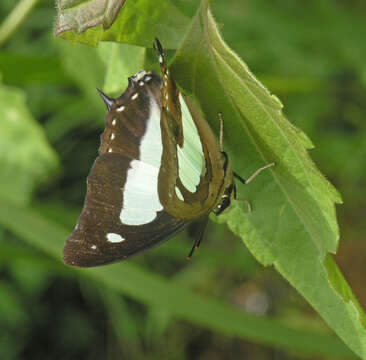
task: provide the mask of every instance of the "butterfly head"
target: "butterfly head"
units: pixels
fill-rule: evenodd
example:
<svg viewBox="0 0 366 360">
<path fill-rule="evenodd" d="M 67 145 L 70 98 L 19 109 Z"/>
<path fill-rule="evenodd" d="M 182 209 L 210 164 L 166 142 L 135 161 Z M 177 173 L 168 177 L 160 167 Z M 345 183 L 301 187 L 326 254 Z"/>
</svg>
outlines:
<svg viewBox="0 0 366 360">
<path fill-rule="evenodd" d="M 224 192 L 224 193 L 222 196 L 220 201 L 212 211 L 214 212 L 214 214 L 218 216 L 218 215 L 222 214 L 227 211 L 228 211 L 231 205 L 231 199 L 234 193 L 234 183 L 232 183 Z"/>
</svg>

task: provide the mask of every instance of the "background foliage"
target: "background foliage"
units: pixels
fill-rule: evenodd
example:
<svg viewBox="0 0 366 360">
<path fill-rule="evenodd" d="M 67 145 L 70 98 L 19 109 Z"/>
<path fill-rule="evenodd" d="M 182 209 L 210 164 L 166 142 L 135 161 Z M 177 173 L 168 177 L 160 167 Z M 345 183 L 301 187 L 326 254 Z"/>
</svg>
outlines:
<svg viewBox="0 0 366 360">
<path fill-rule="evenodd" d="M 90 271 L 67 269 L 59 260 L 63 242 L 75 224 L 85 193 L 85 179 L 96 154 L 103 125 L 104 105 L 97 98 L 95 87 L 102 87 L 112 95 L 126 84 L 126 77 L 155 62 L 150 50 L 126 44 L 100 43 L 96 49 L 81 45 L 73 45 L 53 37 L 52 29 L 55 10 L 50 2 L 40 1 L 3 43 L 0 54 L 0 69 L 2 80 L 0 87 L 0 160 L 1 166 L 0 189 L 0 331 L 0 356 L 5 359 L 26 358 L 137 358 L 201 359 L 212 358 L 275 358 L 354 357 L 301 297 L 270 267 L 264 268 L 255 261 L 240 241 L 222 226 L 210 222 L 206 242 L 190 264 L 184 260 L 191 241 L 183 234 L 162 246 L 125 263 Z M 311 153 L 313 159 L 343 195 L 344 205 L 338 207 L 343 241 L 335 259 L 364 307 L 366 303 L 364 290 L 365 226 L 363 222 L 366 142 L 364 121 L 366 76 L 363 15 L 366 7 L 362 1 L 310 1 L 305 8 L 294 1 L 217 1 L 212 2 L 213 13 L 218 23 L 224 24 L 222 31 L 224 39 L 246 62 L 259 79 L 282 100 L 288 118 L 308 134 L 315 146 Z M 165 3 L 167 13 L 173 8 L 180 17 L 174 25 L 183 32 L 198 6 L 198 1 L 185 2 L 176 0 Z M 13 9 L 13 2 L 3 1 L 0 5 L 0 20 L 4 21 Z M 181 38 L 178 30 L 167 35 L 168 47 L 175 48 Z M 151 39 L 139 36 L 139 26 L 134 33 L 135 44 L 144 39 L 149 46 Z M 164 36 L 168 29 L 157 25 L 157 35 Z M 255 192 L 250 192 L 250 198 L 257 205 Z M 156 12 L 157 19 L 164 18 L 164 12 Z M 4 37 L 4 25 L 0 30 L 0 42 Z"/>
</svg>

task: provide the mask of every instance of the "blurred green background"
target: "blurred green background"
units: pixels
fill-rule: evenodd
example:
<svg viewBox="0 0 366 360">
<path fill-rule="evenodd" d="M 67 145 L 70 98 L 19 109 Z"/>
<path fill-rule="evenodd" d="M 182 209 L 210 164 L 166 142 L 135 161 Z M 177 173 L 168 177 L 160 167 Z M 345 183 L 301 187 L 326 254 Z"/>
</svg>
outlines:
<svg viewBox="0 0 366 360">
<path fill-rule="evenodd" d="M 317 355 L 304 352 L 299 348 L 275 344 L 260 338 L 237 336 L 231 329 L 224 333 L 211 325 L 189 320 L 189 314 L 177 318 L 163 306 L 153 306 L 144 298 L 144 291 L 159 291 L 153 287 L 127 289 L 104 280 L 106 275 L 93 277 L 65 267 L 56 256 L 57 240 L 64 239 L 73 228 L 83 203 L 86 187 L 86 177 L 97 154 L 105 110 L 94 89 L 103 83 L 104 68 L 94 49 L 79 45 L 73 46 L 53 36 L 53 24 L 56 12 L 53 2 L 40 0 L 7 40 L 0 44 L 0 351 L 0 359 L 235 359 L 306 359 L 334 358 L 331 342 Z M 345 204 L 337 208 L 342 238 L 336 261 L 365 309 L 366 305 L 365 277 L 366 271 L 365 222 L 363 218 L 366 208 L 365 186 L 366 178 L 366 98 L 366 28 L 365 24 L 366 2 L 359 0 L 283 1 L 247 0 L 212 1 L 213 13 L 222 30 L 223 38 L 244 60 L 253 72 L 284 104 L 287 117 L 310 137 L 315 145 L 310 155 L 342 195 Z M 238 310 L 264 319 L 275 318 L 281 323 L 315 334 L 332 335 L 330 330 L 310 307 L 273 269 L 260 266 L 246 250 L 241 242 L 222 226 L 210 222 L 203 245 L 190 263 L 184 260 L 193 240 L 184 234 L 130 261 L 132 269 L 138 269 L 147 281 L 167 280 L 203 296 L 219 300 Z M 7 0 L 0 2 L 0 23 L 12 12 L 15 2 Z M 175 4 L 187 15 L 191 15 L 197 1 L 174 0 Z M 80 50 L 86 60 L 81 61 Z"/>
</svg>

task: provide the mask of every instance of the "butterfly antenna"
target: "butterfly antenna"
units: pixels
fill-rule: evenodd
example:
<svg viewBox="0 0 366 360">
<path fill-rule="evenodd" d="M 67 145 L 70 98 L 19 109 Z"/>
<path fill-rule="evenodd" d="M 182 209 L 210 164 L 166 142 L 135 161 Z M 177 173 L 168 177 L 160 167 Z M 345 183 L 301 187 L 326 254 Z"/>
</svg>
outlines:
<svg viewBox="0 0 366 360">
<path fill-rule="evenodd" d="M 208 216 L 206 216 L 200 223 L 200 229 L 199 236 L 196 238 L 194 243 L 187 257 L 187 260 L 190 260 L 194 252 L 194 251 L 198 249 L 203 238 L 207 227 L 208 220 Z"/>
</svg>

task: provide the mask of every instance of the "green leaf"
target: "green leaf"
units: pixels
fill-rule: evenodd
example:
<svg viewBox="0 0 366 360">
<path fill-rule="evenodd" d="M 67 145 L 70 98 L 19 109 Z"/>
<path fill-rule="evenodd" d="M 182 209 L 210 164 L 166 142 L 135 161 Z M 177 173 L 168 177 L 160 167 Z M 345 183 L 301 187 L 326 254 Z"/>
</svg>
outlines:
<svg viewBox="0 0 366 360">
<path fill-rule="evenodd" d="M 145 59 L 146 48 L 131 45 L 108 42 L 102 42 L 97 48 L 93 48 L 83 45 L 74 46 L 63 41 L 57 41 L 58 48 L 62 55 L 62 63 L 65 69 L 85 95 L 86 99 L 94 109 L 98 111 L 100 122 L 102 124 L 105 107 L 96 90 L 96 87 L 101 88 L 109 95 L 114 95 L 119 96 L 127 86 L 128 81 L 128 77 L 136 73 L 142 69 Z M 61 126 L 62 133 L 73 125 L 74 121 L 70 121 L 66 124 L 63 120 L 61 124 L 55 124 L 55 127 Z M 84 109 L 85 112 L 90 111 L 90 109 Z M 75 102 L 73 107 L 78 108 Z M 70 112 L 74 111 L 70 107 Z"/>
<path fill-rule="evenodd" d="M 155 37 L 163 39 L 166 48 L 175 48 L 176 44 L 180 42 L 184 34 L 189 23 L 189 19 L 167 0 L 136 0 L 127 2 L 113 24 L 108 30 L 104 31 L 101 25 L 91 28 L 80 34 L 76 34 L 71 31 L 64 31 L 74 28 L 73 22 L 73 18 L 69 18 L 72 22 L 66 25 L 68 19 L 57 25 L 55 34 L 72 42 L 79 42 L 90 45 L 95 46 L 101 41 L 112 41 L 142 46 L 151 47 Z M 83 23 L 91 23 L 93 20 L 93 15 L 89 12 L 83 13 Z M 90 2 L 82 2 L 78 1 L 79 7 L 81 8 Z"/>
<path fill-rule="evenodd" d="M 300 351 L 307 354 L 352 357 L 352 353 L 336 338 L 325 334 L 284 325 L 281 321 L 267 317 L 260 317 L 247 314 L 224 303 L 202 296 L 197 295 L 180 284 L 164 278 L 141 267 L 130 260 L 113 265 L 89 269 L 73 270 L 75 274 L 87 277 L 91 280 L 96 281 L 113 290 L 131 297 L 149 306 L 162 308 L 174 316 L 191 322 L 198 325 L 219 331 L 227 335 L 238 337 L 284 349 Z M 31 245 L 60 260 L 62 248 L 69 231 L 41 216 L 35 211 L 28 208 L 23 208 L 1 199 L 0 204 L 0 224 Z"/>
<path fill-rule="evenodd" d="M 101 87 L 104 81 L 105 65 L 98 55 L 97 49 L 82 45 L 74 46 L 58 39 L 56 43 L 61 54 L 62 64 L 66 71 L 83 92 L 92 107 L 99 112 L 100 118 L 102 121 L 105 107 L 100 99 L 95 87 Z"/>
<path fill-rule="evenodd" d="M 0 165 L 1 169 L 0 186 L 0 195 L 19 204 L 24 204 L 28 202 L 32 192 L 36 185 L 46 180 L 52 172 L 56 169 L 58 162 L 56 154 L 49 145 L 41 127 L 33 118 L 26 105 L 24 93 L 20 90 L 15 88 L 6 87 L 0 84 L 0 117 L 1 121 L 0 144 Z"/>
<path fill-rule="evenodd" d="M 59 59 L 53 56 L 39 56 L 21 55 L 9 52 L 3 52 L 0 53 L 0 69 L 7 69 L 2 73 L 3 78 L 2 79 L 4 83 L 11 85 L 24 86 L 24 84 L 39 84 L 43 85 L 50 84 L 70 84 L 70 79 L 65 76 L 62 71 L 60 61 Z M 22 68 L 22 72 L 18 70 Z"/>
<path fill-rule="evenodd" d="M 363 325 L 364 313 L 331 258 L 326 254 L 336 251 L 339 237 L 334 204 L 342 202 L 339 194 L 317 169 L 306 151 L 313 146 L 305 134 L 291 124 L 282 113 L 282 105 L 253 75 L 243 61 L 231 51 L 221 38 L 206 1 L 203 1 L 172 64 L 172 70 L 178 82 L 186 91 L 195 95 L 214 129 L 218 129 L 217 113 L 221 111 L 224 116 L 224 148 L 229 154 L 234 170 L 246 178 L 258 168 L 275 160 L 276 166 L 261 174 L 247 186 L 240 186 L 240 197 L 248 199 L 253 203 L 253 211 L 248 213 L 246 204 L 237 200 L 228 214 L 219 218 L 227 223 L 230 229 L 242 239 L 257 259 L 264 265 L 273 265 L 306 299 L 353 351 L 362 357 L 366 358 L 366 333 Z"/>
<path fill-rule="evenodd" d="M 16 6 L 2 23 L 0 23 L 0 45 L 1 47 L 16 30 L 19 26 L 29 14 L 32 10 L 35 5 L 37 4 L 38 0 L 22 0 L 18 1 Z"/>
<path fill-rule="evenodd" d="M 71 30 L 77 33 L 82 33 L 87 29 L 101 24 L 104 29 L 110 28 L 126 0 L 94 0 L 90 1 L 70 0 L 57 0 L 58 10 L 58 15 L 55 32 L 59 34 L 66 31 Z"/>
<path fill-rule="evenodd" d="M 23 325 L 27 318 L 27 314 L 19 296 L 16 291 L 14 284 L 9 285 L 4 281 L 0 281 L 0 315 L 2 320 L 6 325 L 10 329 L 19 326 Z"/>
<path fill-rule="evenodd" d="M 90 100 L 77 96 L 74 101 L 58 108 L 58 111 L 53 113 L 44 126 L 45 131 L 51 143 L 58 141 L 64 137 L 71 130 L 79 126 L 84 126 L 89 129 L 95 125 L 95 114 L 96 116 L 95 108 L 90 106 Z M 98 105 L 98 111 L 100 108 L 100 116 L 97 120 L 102 120 L 103 116 L 101 104 L 100 103 L 100 98 L 95 100 Z M 95 93 L 90 93 L 90 95 L 95 96 Z"/>
<path fill-rule="evenodd" d="M 109 94 L 113 93 L 117 96 L 121 95 L 122 91 L 128 86 L 128 77 L 135 74 L 143 68 L 146 48 L 125 44 L 121 44 L 109 42 L 103 42 L 99 44 L 98 53 L 106 66 L 105 78 L 103 87 L 103 91 Z"/>
</svg>

